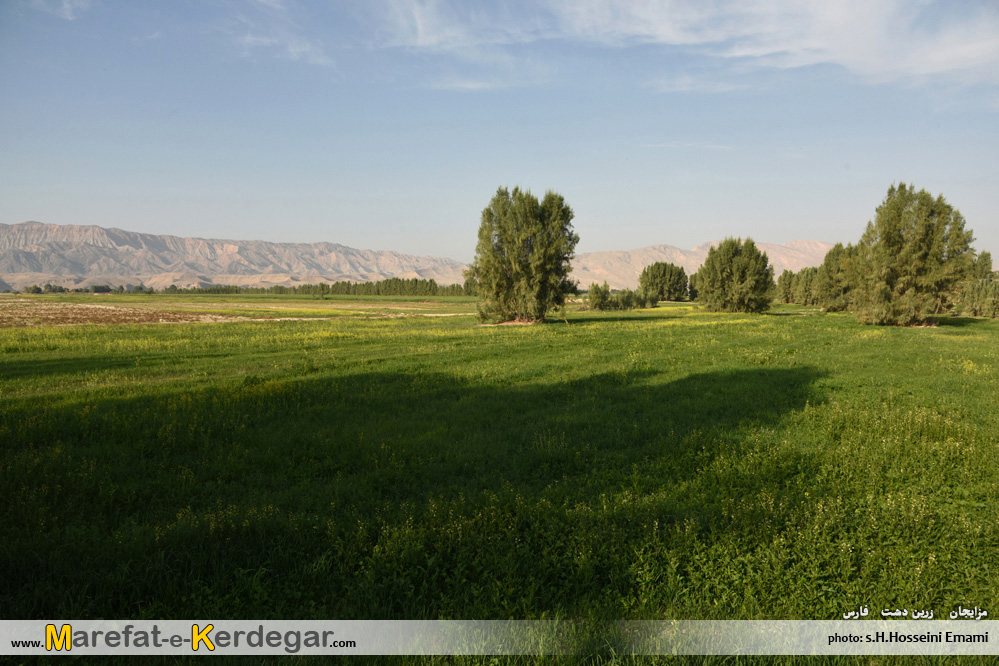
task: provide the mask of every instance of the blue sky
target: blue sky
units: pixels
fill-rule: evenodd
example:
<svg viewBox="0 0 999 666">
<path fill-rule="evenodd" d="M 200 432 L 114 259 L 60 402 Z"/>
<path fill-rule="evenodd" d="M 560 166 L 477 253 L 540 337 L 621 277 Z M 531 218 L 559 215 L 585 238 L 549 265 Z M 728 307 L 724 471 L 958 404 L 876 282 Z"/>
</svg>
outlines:
<svg viewBox="0 0 999 666">
<path fill-rule="evenodd" d="M 906 181 L 945 197 L 963 213 L 980 249 L 999 254 L 999 2 L 987 1 L 633 2 L 562 0 L 527 2 L 200 0 L 142 3 L 105 0 L 2 0 L 0 4 L 0 222 L 91 224 L 182 236 L 342 243 L 350 246 L 472 259 L 481 211 L 499 186 L 521 185 L 539 195 L 554 188 L 573 206 L 581 252 L 664 244 L 686 247 L 731 235 L 773 242 L 801 239 L 856 242 L 892 182 Z"/>
</svg>

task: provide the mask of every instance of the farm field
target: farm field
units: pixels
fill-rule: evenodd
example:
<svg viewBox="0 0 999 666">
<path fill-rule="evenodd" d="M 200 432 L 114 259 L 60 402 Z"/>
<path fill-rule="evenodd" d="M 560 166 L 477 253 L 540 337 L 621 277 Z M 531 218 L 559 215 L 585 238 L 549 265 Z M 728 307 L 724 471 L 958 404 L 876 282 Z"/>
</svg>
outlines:
<svg viewBox="0 0 999 666">
<path fill-rule="evenodd" d="M 327 296 L 324 301 L 311 296 L 171 294 L 125 294 L 119 295 L 59 294 L 42 298 L 0 294 L 0 327 L 49 325 L 206 322 L 230 320 L 291 320 L 305 318 L 325 318 L 339 316 L 445 316 L 475 313 L 475 299 L 470 297 L 451 297 L 430 302 L 425 297 L 401 296 L 366 298 L 351 296 Z"/>
<path fill-rule="evenodd" d="M 852 316 L 785 306 L 765 315 L 710 314 L 680 303 L 634 312 L 589 312 L 570 307 L 564 320 L 533 326 L 478 326 L 473 299 L 209 296 L 0 297 L 0 605 L 6 618 L 501 619 L 835 619 L 858 606 L 933 609 L 938 620 L 960 604 L 999 612 L 999 321 L 948 317 L 935 327 L 885 328 L 858 325 Z M 93 304 L 119 309 L 114 316 L 94 316 Z"/>
</svg>

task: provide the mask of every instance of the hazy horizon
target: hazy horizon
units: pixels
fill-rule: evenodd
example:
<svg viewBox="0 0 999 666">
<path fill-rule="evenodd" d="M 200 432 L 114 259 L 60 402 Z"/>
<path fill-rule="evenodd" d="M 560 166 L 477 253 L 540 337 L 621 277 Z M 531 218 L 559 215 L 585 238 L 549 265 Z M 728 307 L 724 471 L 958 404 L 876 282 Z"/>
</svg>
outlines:
<svg viewBox="0 0 999 666">
<path fill-rule="evenodd" d="M 258 242 L 271 243 L 302 244 L 309 245 L 327 243 L 343 245 L 355 250 L 374 251 L 394 251 L 406 254 L 417 254 L 400 248 L 386 247 L 360 247 L 350 246 L 333 239 L 322 240 L 282 241 L 260 238 L 217 237 L 204 235 L 182 236 L 172 233 L 162 233 L 155 231 L 141 231 L 120 227 L 109 227 L 101 225 L 78 225 L 68 224 L 58 226 L 96 226 L 108 230 L 114 230 L 130 233 L 140 233 L 158 236 L 170 236 L 210 241 Z M 724 238 L 714 238 L 701 240 L 688 247 L 680 246 L 666 242 L 656 242 L 640 247 L 618 248 L 608 248 L 588 250 L 584 252 L 625 252 L 658 246 L 666 246 L 684 250 L 692 250 L 707 243 L 718 243 Z M 816 241 L 828 243 L 834 245 L 837 241 L 815 238 L 796 238 L 777 243 L 761 238 L 747 237 L 758 243 L 769 243 L 781 245 L 803 241 Z M 12 226 L 19 224 L 58 224 L 44 222 L 40 220 L 24 220 L 23 222 L 11 223 L 0 222 Z M 440 254 L 426 256 L 435 256 L 441 258 L 456 259 Z"/>
<path fill-rule="evenodd" d="M 999 254 L 999 5 L 983 2 L 720 3 L 707 8 L 696 2 L 613 3 L 599 0 L 467 4 L 413 0 L 316 5 L 290 0 L 226 0 L 146 6 L 95 0 L 26 0 L 0 5 L 0 143 L 0 221 L 104 226 L 151 234 L 275 242 L 335 242 L 349 247 L 471 260 L 481 211 L 499 186 L 560 191 L 575 211 L 580 253 L 670 245 L 681 249 L 733 235 L 778 244 L 796 240 L 856 243 L 892 183 L 906 182 L 943 196 L 963 214 L 980 250 Z"/>
</svg>

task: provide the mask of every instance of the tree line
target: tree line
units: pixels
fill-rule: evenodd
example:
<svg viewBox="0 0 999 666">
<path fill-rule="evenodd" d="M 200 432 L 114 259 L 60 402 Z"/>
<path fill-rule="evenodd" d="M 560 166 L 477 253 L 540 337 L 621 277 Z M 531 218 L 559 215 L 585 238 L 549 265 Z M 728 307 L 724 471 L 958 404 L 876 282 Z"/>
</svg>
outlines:
<svg viewBox="0 0 999 666">
<path fill-rule="evenodd" d="M 903 183 L 891 188 L 857 244 L 837 244 L 827 252 L 822 265 L 793 272 L 786 269 L 777 280 L 776 297 L 777 302 L 819 306 L 826 311 L 851 311 L 864 323 L 899 325 L 921 324 L 933 316 L 947 314 L 996 317 L 999 312 L 999 281 L 992 269 L 992 258 L 989 252 L 977 253 L 972 246 L 973 236 L 960 212 L 947 203 L 942 195 L 935 198 L 928 192 Z"/>
<path fill-rule="evenodd" d="M 310 295 L 320 299 L 330 295 L 385 296 L 424 296 L 433 297 L 456 296 L 474 296 L 476 292 L 475 280 L 466 280 L 464 284 L 438 285 L 434 279 L 408 278 L 389 278 L 384 280 L 359 283 L 343 281 L 327 283 L 292 285 L 275 285 L 268 287 L 252 287 L 233 285 L 212 285 L 204 287 L 179 287 L 172 285 L 160 290 L 139 285 L 131 288 L 131 292 L 179 294 L 263 294 L 286 295 Z M 24 288 L 23 292 L 29 294 L 54 293 L 122 293 L 128 290 L 123 286 L 94 285 L 70 289 L 57 285 L 45 284 L 43 288 L 33 284 Z"/>
<path fill-rule="evenodd" d="M 375 296 L 425 296 L 432 297 L 455 296 L 475 296 L 475 281 L 466 280 L 464 284 L 440 285 L 433 279 L 411 278 L 389 278 L 384 280 L 363 282 L 359 283 L 344 281 L 325 283 L 293 285 L 273 285 L 269 287 L 250 287 L 230 285 L 215 285 L 204 287 L 178 288 L 172 285 L 161 291 L 165 293 L 208 294 L 263 294 L 286 295 L 310 295 L 320 299 L 330 295 Z"/>
<path fill-rule="evenodd" d="M 916 325 L 935 315 L 954 313 L 996 317 L 999 312 L 999 284 L 989 252 L 976 253 L 962 215 L 942 198 L 904 183 L 891 187 L 857 244 L 837 244 L 828 252 L 821 266 L 784 272 L 776 281 L 766 253 L 759 250 L 751 239 L 727 238 L 711 249 L 699 270 L 688 277 L 682 268 L 660 261 L 643 269 L 638 290 L 611 291 L 606 282 L 589 286 L 588 302 L 595 309 L 654 307 L 660 300 L 695 300 L 714 312 L 762 312 L 775 301 L 819 306 L 830 311 L 851 310 L 863 324 Z M 512 191 L 500 187 L 482 214 L 475 259 L 466 271 L 464 284 L 441 287 L 433 280 L 393 278 L 367 283 L 340 282 L 259 288 L 218 285 L 191 289 L 166 288 L 166 292 L 309 294 L 321 299 L 329 295 L 479 296 L 478 314 L 483 321 L 540 321 L 564 305 L 568 296 L 578 292 L 578 284 L 568 278 L 578 238 L 571 224 L 574 214 L 562 196 L 549 190 L 542 201 L 516 186 Z"/>
<path fill-rule="evenodd" d="M 851 311 L 861 323 L 888 325 L 917 325 L 936 315 L 953 314 L 999 317 L 999 274 L 993 272 L 990 252 L 976 252 L 972 230 L 966 229 L 964 217 L 940 195 L 935 197 L 923 189 L 902 183 L 891 187 L 857 244 L 836 244 L 827 253 L 822 264 L 795 272 L 786 269 L 776 281 L 766 253 L 759 251 L 751 239 L 727 239 L 711 249 L 701 268 L 687 279 L 681 268 L 662 262 L 644 268 L 638 292 L 612 293 L 605 284 L 591 284 L 588 297 L 591 308 L 602 309 L 651 307 L 660 300 L 692 300 L 712 311 L 733 312 L 760 312 L 769 308 L 772 302 L 819 306 L 826 311 Z"/>
<path fill-rule="evenodd" d="M 688 277 L 683 268 L 667 262 L 657 262 L 645 267 L 640 275 L 638 292 L 627 290 L 611 294 L 606 282 L 602 285 L 594 283 L 589 287 L 588 298 L 590 307 L 601 310 L 653 307 L 660 301 L 696 301 L 712 311 L 729 312 L 759 312 L 769 308 L 774 292 L 773 270 L 765 252 L 761 252 L 751 239 L 727 238 L 716 246 L 711 248 L 704 262 L 698 271 Z"/>
<path fill-rule="evenodd" d="M 72 293 L 123 293 L 128 290 L 123 284 L 115 287 L 106 284 L 102 285 L 91 285 L 87 287 L 68 288 L 63 286 L 47 283 L 40 287 L 36 284 L 30 285 L 22 289 L 23 293 L 28 294 Z M 131 290 L 141 290 L 141 288 L 134 288 Z"/>
</svg>

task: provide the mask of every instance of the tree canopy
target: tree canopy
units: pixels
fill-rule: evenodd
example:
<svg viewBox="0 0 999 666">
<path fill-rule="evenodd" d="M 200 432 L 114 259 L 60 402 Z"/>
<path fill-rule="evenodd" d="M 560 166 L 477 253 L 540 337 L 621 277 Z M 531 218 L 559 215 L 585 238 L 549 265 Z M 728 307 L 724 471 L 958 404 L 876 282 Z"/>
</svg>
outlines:
<svg viewBox="0 0 999 666">
<path fill-rule="evenodd" d="M 683 268 L 667 262 L 656 262 L 645 267 L 642 272 L 639 279 L 639 290 L 649 296 L 653 297 L 657 300 L 676 301 L 683 300 L 687 294 L 687 276 Z"/>
<path fill-rule="evenodd" d="M 587 301 L 591 309 L 598 310 L 625 310 L 651 308 L 655 308 L 658 302 L 655 296 L 643 290 L 634 291 L 626 288 L 613 294 L 608 284 L 605 280 L 602 285 L 598 283 L 592 283 L 587 291 Z"/>
<path fill-rule="evenodd" d="M 910 325 L 923 322 L 928 315 L 941 313 L 949 309 L 972 273 L 974 256 L 972 231 L 965 229 L 965 221 L 960 212 L 948 204 L 942 195 L 935 198 L 924 189 L 916 191 L 914 186 L 903 183 L 891 186 L 873 221 L 869 222 L 857 248 L 857 283 L 854 290 L 853 298 L 858 319 L 864 323 Z"/>
<path fill-rule="evenodd" d="M 812 302 L 819 305 L 826 311 L 842 311 L 849 308 L 854 279 L 851 274 L 857 254 L 857 248 L 849 244 L 844 247 L 841 243 L 837 243 L 827 253 L 822 264 L 818 269 L 815 277 L 812 294 Z"/>
<path fill-rule="evenodd" d="M 769 308 L 775 292 L 773 270 L 765 253 L 760 251 L 751 239 L 727 238 L 717 246 L 710 249 L 704 263 L 696 274 L 697 297 L 709 310 L 727 312 L 761 312 Z"/>
<path fill-rule="evenodd" d="M 465 275 L 476 282 L 479 299 L 479 319 L 498 321 L 540 321 L 550 311 L 563 305 L 568 294 L 575 292 L 576 286 L 568 277 L 578 238 L 571 225 L 574 214 L 562 196 L 549 190 L 541 202 L 528 191 L 516 187 L 511 191 L 500 187 L 482 213 L 475 258 Z"/>
</svg>

